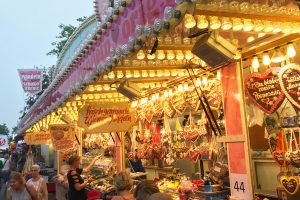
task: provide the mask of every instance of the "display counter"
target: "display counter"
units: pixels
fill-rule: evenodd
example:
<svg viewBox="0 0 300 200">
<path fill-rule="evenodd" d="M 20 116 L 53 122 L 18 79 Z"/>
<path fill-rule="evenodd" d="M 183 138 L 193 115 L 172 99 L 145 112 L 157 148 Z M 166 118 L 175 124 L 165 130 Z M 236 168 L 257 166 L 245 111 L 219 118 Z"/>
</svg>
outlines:
<svg viewBox="0 0 300 200">
<path fill-rule="evenodd" d="M 151 166 L 144 166 L 145 169 L 147 173 L 147 179 L 150 180 L 154 180 L 156 178 L 163 178 L 169 175 L 172 175 L 173 167 L 165 167 L 161 168 L 157 166 L 153 165 L 149 165 Z"/>
</svg>

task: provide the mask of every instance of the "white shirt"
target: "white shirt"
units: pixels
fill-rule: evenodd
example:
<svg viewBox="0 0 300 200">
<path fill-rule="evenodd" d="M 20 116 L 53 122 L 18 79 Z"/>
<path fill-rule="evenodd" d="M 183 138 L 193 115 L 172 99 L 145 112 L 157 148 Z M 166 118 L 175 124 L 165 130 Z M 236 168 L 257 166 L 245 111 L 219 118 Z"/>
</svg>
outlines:
<svg viewBox="0 0 300 200">
<path fill-rule="evenodd" d="M 5 171 L 9 171 L 10 169 L 10 162 L 11 162 L 9 158 L 7 161 L 4 161 L 5 164 L 2 170 Z"/>
</svg>

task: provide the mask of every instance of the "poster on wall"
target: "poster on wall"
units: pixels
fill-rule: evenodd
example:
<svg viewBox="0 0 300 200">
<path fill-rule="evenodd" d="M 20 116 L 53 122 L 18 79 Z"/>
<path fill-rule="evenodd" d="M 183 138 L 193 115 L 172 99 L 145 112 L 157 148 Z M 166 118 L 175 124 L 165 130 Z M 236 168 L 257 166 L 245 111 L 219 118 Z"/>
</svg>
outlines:
<svg viewBox="0 0 300 200">
<path fill-rule="evenodd" d="M 85 133 L 106 133 L 115 132 L 128 131 L 133 125 L 136 121 L 135 114 L 128 103 L 101 103 L 97 104 L 86 104 L 83 108 L 79 110 L 79 126 L 85 129 Z"/>
<path fill-rule="evenodd" d="M 58 125 L 50 125 L 49 128 L 51 136 L 52 142 L 56 150 L 64 150 L 74 148 L 76 143 L 75 140 L 75 135 L 77 131 L 76 127 L 74 125 L 64 124 L 65 125 L 60 124 Z"/>
<path fill-rule="evenodd" d="M 8 147 L 8 137 L 9 136 L 0 134 L 0 149 L 3 150 L 7 149 Z"/>
<path fill-rule="evenodd" d="M 26 144 L 31 145 L 39 145 L 50 144 L 51 142 L 51 135 L 49 131 L 40 131 L 42 132 L 34 133 L 28 133 L 24 136 L 24 140 Z"/>
<path fill-rule="evenodd" d="M 24 92 L 31 94 L 36 94 L 42 91 L 42 86 L 43 74 L 42 70 L 34 69 L 18 69 L 18 71 L 21 82 Z"/>
<path fill-rule="evenodd" d="M 280 85 L 283 92 L 289 101 L 298 109 L 300 109 L 300 65 L 292 63 L 287 65 L 281 69 L 279 75 Z"/>
<path fill-rule="evenodd" d="M 271 68 L 269 69 L 263 73 L 253 73 L 248 75 L 245 80 L 245 87 L 246 93 L 249 98 L 252 102 L 254 104 L 263 111 L 268 114 L 272 114 L 273 113 L 280 107 L 283 102 L 285 98 L 285 95 L 280 86 L 279 78 L 278 74 L 281 68 Z"/>
</svg>

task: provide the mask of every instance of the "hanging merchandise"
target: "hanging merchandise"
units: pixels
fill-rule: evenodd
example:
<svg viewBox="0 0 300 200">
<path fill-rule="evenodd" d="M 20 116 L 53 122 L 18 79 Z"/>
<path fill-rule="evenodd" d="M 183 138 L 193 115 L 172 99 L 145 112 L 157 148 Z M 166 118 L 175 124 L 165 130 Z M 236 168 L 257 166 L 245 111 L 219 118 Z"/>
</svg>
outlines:
<svg viewBox="0 0 300 200">
<path fill-rule="evenodd" d="M 189 116 L 188 121 L 184 129 L 184 133 L 187 140 L 193 142 L 193 143 L 197 141 L 200 135 L 199 134 L 199 130 L 194 123 L 194 122 L 191 112 L 190 112 Z"/>
<path fill-rule="evenodd" d="M 184 99 L 186 103 L 187 106 L 193 111 L 197 111 L 199 109 L 200 105 L 199 97 L 198 96 L 195 88 L 194 87 L 190 87 L 192 88 L 188 88 L 190 89 L 184 93 Z"/>
<path fill-rule="evenodd" d="M 289 163 L 285 160 L 286 147 L 285 134 L 283 132 L 279 131 L 278 136 L 277 145 L 276 150 L 272 152 L 273 159 L 281 166 L 284 167 L 284 164 L 286 167 Z"/>
<path fill-rule="evenodd" d="M 278 74 L 280 70 L 280 68 L 270 68 L 264 73 L 263 74 L 259 73 L 253 73 L 248 75 L 245 80 L 245 84 L 246 92 L 251 101 L 259 108 L 266 113 L 271 114 L 275 112 L 281 105 L 285 99 L 285 95 L 280 86 Z"/>
<path fill-rule="evenodd" d="M 212 79 L 208 81 L 207 84 L 203 89 L 203 94 L 206 96 L 208 103 L 212 110 L 219 110 L 222 104 L 222 85 L 220 80 L 216 79 Z"/>
<path fill-rule="evenodd" d="M 226 159 L 227 157 L 226 151 L 227 153 L 227 151 L 225 147 L 220 144 L 219 145 L 217 152 L 216 159 L 213 159 L 213 166 L 210 170 L 211 175 L 214 179 L 218 181 L 223 179 L 229 176 L 229 171 Z"/>
<path fill-rule="evenodd" d="M 188 153 L 188 159 L 195 163 L 198 161 L 200 154 L 199 147 L 197 147 L 193 144 L 189 150 Z"/>
<path fill-rule="evenodd" d="M 150 123 L 151 123 L 151 122 L 153 118 L 155 113 L 154 110 L 154 106 L 152 101 L 148 101 L 144 106 L 144 108 L 143 108 L 145 112 L 145 117 L 147 122 Z"/>
<path fill-rule="evenodd" d="M 300 72 L 300 66 L 297 64 L 293 63 L 287 65 L 280 70 L 279 77 L 280 85 L 283 92 L 290 102 L 299 110 L 300 108 L 300 80 L 299 76 Z"/>
<path fill-rule="evenodd" d="M 162 99 L 159 99 L 155 100 L 153 104 L 154 116 L 158 118 L 162 118 L 164 114 L 163 103 L 161 100 Z"/>
<path fill-rule="evenodd" d="M 283 176 L 280 178 L 280 182 L 283 187 L 289 194 L 293 195 L 297 193 L 299 189 L 299 178 L 296 176 L 289 176 L 285 175 L 287 176 Z"/>
<path fill-rule="evenodd" d="M 163 102 L 163 106 L 164 112 L 168 117 L 173 118 L 176 112 L 176 111 L 172 105 L 171 100 L 169 98 L 165 98 Z"/>
<path fill-rule="evenodd" d="M 171 98 L 171 101 L 172 105 L 179 115 L 182 115 L 186 108 L 186 103 L 184 98 L 182 94 L 183 93 L 178 93 L 174 94 Z"/>
<path fill-rule="evenodd" d="M 293 166 L 297 168 L 300 168 L 300 158 L 299 141 L 299 128 L 291 128 L 286 131 L 289 132 L 289 139 L 289 149 L 286 153 L 286 160 Z M 298 137 L 295 136 L 297 135 Z"/>
<path fill-rule="evenodd" d="M 144 123 L 145 119 L 146 119 L 146 115 L 143 105 L 138 105 L 136 108 L 136 112 L 138 120 L 143 123 Z"/>
</svg>

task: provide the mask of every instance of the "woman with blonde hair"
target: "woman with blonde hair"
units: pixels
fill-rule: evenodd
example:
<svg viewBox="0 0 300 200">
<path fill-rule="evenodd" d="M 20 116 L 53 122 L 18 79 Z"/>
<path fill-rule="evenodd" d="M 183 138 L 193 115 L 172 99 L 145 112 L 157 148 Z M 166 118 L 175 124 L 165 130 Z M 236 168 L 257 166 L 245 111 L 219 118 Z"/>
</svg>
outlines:
<svg viewBox="0 0 300 200">
<path fill-rule="evenodd" d="M 133 182 L 129 174 L 125 172 L 121 172 L 115 176 L 114 179 L 114 184 L 116 188 L 118 196 L 115 196 L 111 199 L 114 200 L 136 200 L 131 192 L 133 186 Z"/>
<path fill-rule="evenodd" d="M 31 170 L 31 172 L 32 178 L 27 181 L 27 184 L 32 185 L 38 193 L 40 200 L 48 200 L 48 193 L 47 186 L 45 180 L 41 177 L 39 173 L 40 173 L 40 169 L 39 165 L 32 165 Z"/>
<path fill-rule="evenodd" d="M 26 184 L 25 180 L 21 173 L 17 172 L 13 172 L 11 173 L 10 182 L 10 186 L 7 190 L 6 195 L 6 200 L 40 200 L 38 196 L 38 194 L 34 187 L 32 185 Z"/>
</svg>

